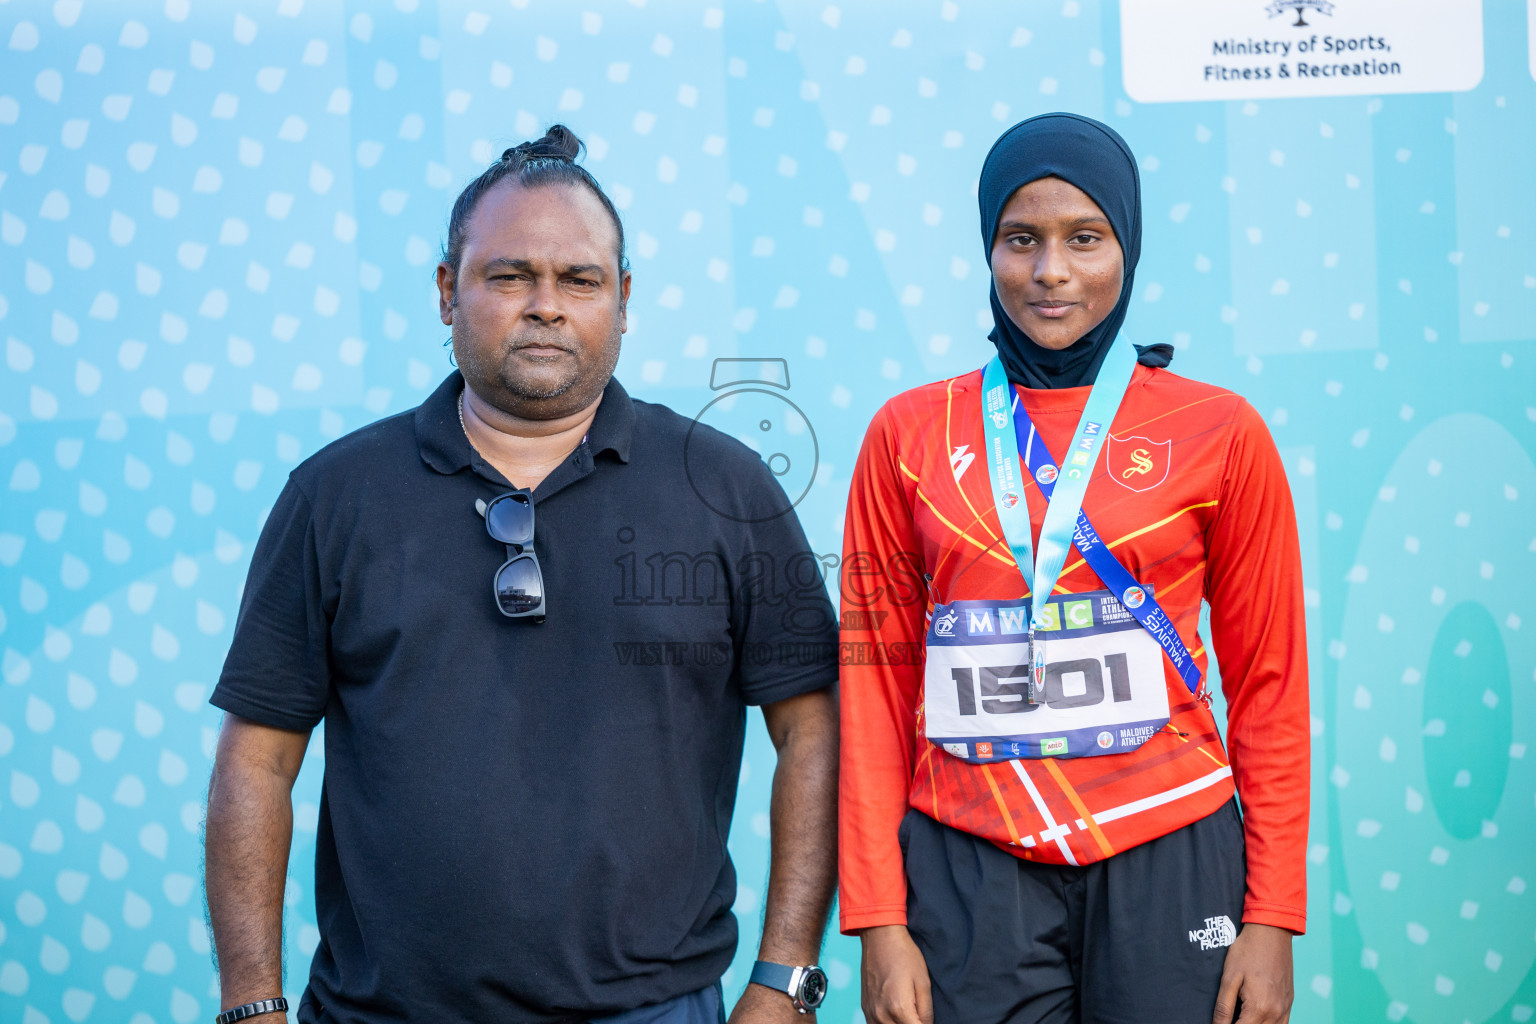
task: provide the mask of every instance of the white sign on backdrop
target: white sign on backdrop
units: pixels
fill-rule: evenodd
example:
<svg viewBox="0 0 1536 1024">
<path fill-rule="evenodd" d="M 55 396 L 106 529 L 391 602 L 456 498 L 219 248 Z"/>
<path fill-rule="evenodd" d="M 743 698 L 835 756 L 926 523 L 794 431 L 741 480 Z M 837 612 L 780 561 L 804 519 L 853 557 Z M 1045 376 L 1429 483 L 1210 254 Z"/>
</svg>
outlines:
<svg viewBox="0 0 1536 1024">
<path fill-rule="evenodd" d="M 1121 20 L 1124 87 L 1138 103 L 1459 91 L 1473 89 L 1483 76 L 1482 0 L 1121 0 Z"/>
<path fill-rule="evenodd" d="M 1532 77 L 1536 79 L 1536 0 L 1528 0 L 1528 43 L 1529 65 Z"/>
</svg>

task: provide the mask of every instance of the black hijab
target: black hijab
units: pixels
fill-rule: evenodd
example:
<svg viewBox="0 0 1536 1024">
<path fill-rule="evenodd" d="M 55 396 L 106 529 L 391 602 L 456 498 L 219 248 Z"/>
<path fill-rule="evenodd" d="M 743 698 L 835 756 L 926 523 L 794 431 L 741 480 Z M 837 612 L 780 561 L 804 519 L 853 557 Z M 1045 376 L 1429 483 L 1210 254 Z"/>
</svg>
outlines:
<svg viewBox="0 0 1536 1024">
<path fill-rule="evenodd" d="M 996 225 L 1010 197 L 1022 186 L 1050 175 L 1065 180 L 1087 194 L 1104 212 L 1122 249 L 1124 262 L 1123 280 L 1119 299 L 1104 320 L 1067 348 L 1053 351 L 1038 345 L 1006 314 L 993 284 L 989 295 L 995 325 L 989 337 L 997 347 L 1009 380 L 1028 388 L 1059 388 L 1091 385 L 1127 315 L 1141 244 L 1141 206 L 1137 165 L 1128 145 L 1113 129 L 1093 119 L 1070 113 L 1049 113 L 1017 123 L 995 142 L 984 163 L 978 190 L 981 231 L 989 268 Z M 1174 350 L 1168 345 L 1136 346 L 1141 364 L 1167 366 Z"/>
</svg>

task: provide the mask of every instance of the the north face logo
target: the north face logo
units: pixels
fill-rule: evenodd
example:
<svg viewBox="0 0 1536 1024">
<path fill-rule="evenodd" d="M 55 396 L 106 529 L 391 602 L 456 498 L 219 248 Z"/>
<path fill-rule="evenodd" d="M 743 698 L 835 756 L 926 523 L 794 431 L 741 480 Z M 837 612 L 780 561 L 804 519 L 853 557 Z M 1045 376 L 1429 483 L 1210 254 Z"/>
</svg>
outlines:
<svg viewBox="0 0 1536 1024">
<path fill-rule="evenodd" d="M 1230 918 L 1225 915 L 1207 917 L 1203 928 L 1188 931 L 1190 943 L 1199 942 L 1201 950 L 1229 947 L 1236 938 L 1237 930 Z"/>
</svg>

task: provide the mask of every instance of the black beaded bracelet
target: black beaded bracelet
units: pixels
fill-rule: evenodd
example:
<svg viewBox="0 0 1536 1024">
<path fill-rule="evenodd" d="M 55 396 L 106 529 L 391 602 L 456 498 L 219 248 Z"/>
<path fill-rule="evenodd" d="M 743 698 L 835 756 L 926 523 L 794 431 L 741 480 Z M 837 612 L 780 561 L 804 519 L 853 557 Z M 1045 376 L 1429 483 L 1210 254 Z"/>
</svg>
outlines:
<svg viewBox="0 0 1536 1024">
<path fill-rule="evenodd" d="M 229 1024 L 259 1015 L 276 1012 L 286 1013 L 289 1005 L 284 997 L 278 997 L 241 1005 L 220 1013 L 215 1019 L 215 1024 Z"/>
</svg>

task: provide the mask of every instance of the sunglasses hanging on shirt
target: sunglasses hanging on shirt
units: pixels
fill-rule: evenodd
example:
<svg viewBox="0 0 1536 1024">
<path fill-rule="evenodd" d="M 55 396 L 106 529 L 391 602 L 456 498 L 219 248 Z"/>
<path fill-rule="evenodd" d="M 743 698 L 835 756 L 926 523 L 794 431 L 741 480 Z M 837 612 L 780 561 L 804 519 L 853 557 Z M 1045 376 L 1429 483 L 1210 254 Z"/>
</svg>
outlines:
<svg viewBox="0 0 1536 1024">
<path fill-rule="evenodd" d="M 530 492 L 524 488 L 502 494 L 491 501 L 484 510 L 486 528 L 491 537 L 506 546 L 507 559 L 496 572 L 493 581 L 493 590 L 498 610 L 507 618 L 529 618 L 542 623 L 546 617 L 544 583 L 539 563 L 533 549 L 534 531 L 534 507 Z"/>
</svg>

